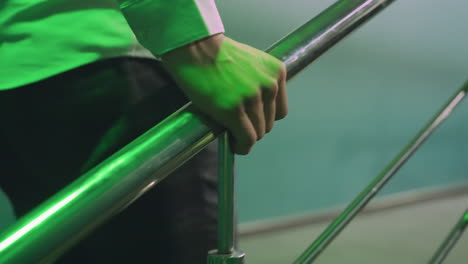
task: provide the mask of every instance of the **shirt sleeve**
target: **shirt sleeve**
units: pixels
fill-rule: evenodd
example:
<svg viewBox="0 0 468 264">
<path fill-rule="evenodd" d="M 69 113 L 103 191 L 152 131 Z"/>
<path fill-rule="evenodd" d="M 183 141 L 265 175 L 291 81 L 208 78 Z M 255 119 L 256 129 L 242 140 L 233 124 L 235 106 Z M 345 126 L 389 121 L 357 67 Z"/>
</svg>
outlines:
<svg viewBox="0 0 468 264">
<path fill-rule="evenodd" d="M 169 51 L 200 39 L 220 33 L 224 33 L 224 28 L 214 0 L 128 0 L 120 4 L 121 9 L 125 16 L 130 26 L 141 44 L 155 55 L 159 56 Z"/>
</svg>

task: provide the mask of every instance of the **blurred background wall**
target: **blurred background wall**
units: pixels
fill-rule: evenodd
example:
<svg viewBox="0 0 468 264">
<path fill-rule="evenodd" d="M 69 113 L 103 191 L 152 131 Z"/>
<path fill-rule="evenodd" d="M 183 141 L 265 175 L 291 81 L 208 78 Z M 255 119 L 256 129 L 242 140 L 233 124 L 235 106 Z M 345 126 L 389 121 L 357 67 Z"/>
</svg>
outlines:
<svg viewBox="0 0 468 264">
<path fill-rule="evenodd" d="M 246 157 L 237 157 L 239 215 L 241 223 L 312 212 L 322 209 L 343 205 L 357 194 L 398 152 L 468 78 L 468 15 L 468 2 L 459 0 L 413 0 L 397 2 L 323 56 L 288 83 L 290 110 L 288 118 L 276 123 L 274 130 L 255 147 L 252 154 Z M 427 188 L 442 188 L 467 182 L 468 130 L 468 102 L 465 102 L 401 171 L 383 192 L 383 195 Z M 335 1 L 325 0 L 254 0 L 216 0 L 224 22 L 227 36 L 260 49 L 264 49 L 316 15 Z M 13 218 L 5 198 L 0 196 L 1 205 L 0 224 L 8 222 Z"/>
</svg>

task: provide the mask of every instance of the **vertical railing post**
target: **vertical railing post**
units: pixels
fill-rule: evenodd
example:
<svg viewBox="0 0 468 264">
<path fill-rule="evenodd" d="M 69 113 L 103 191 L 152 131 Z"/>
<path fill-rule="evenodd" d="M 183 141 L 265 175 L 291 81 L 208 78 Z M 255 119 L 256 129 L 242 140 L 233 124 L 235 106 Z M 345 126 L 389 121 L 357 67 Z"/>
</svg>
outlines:
<svg viewBox="0 0 468 264">
<path fill-rule="evenodd" d="M 243 264 L 244 260 L 245 254 L 236 250 L 236 229 L 235 225 L 237 224 L 236 213 L 235 185 L 234 162 L 234 155 L 231 150 L 229 143 L 229 134 L 225 132 L 219 138 L 218 184 L 218 249 L 210 251 L 208 257 L 208 264 Z"/>
</svg>

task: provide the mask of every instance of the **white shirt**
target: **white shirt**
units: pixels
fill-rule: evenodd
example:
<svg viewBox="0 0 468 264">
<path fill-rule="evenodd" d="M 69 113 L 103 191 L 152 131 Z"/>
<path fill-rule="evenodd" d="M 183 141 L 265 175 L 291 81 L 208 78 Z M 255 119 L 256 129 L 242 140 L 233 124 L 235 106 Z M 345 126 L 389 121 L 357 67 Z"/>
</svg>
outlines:
<svg viewBox="0 0 468 264">
<path fill-rule="evenodd" d="M 171 50 L 192 42 L 225 31 L 214 0 L 130 0 L 119 3 L 115 0 L 9 0 L 0 2 L 0 90 L 10 89 L 38 81 L 63 72 L 101 59 L 126 56 L 154 58 Z"/>
</svg>

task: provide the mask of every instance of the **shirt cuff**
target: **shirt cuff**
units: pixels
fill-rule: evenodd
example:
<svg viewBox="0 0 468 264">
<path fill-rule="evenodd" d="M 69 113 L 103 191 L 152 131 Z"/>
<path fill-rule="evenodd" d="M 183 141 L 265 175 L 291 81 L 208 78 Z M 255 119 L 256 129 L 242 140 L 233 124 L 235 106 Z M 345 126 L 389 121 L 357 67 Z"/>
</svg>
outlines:
<svg viewBox="0 0 468 264">
<path fill-rule="evenodd" d="M 159 56 L 169 51 L 206 37 L 220 33 L 224 33 L 224 27 L 216 6 L 214 0 L 156 0 L 148 1 L 133 1 L 134 4 L 121 5 L 122 10 L 128 22 L 141 44 L 155 55 Z"/>
</svg>

